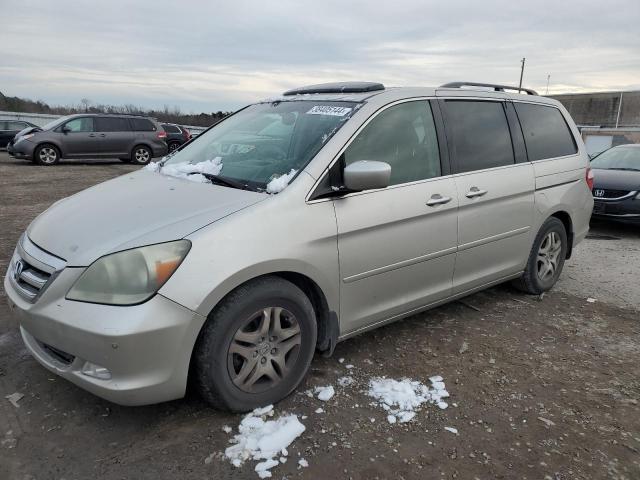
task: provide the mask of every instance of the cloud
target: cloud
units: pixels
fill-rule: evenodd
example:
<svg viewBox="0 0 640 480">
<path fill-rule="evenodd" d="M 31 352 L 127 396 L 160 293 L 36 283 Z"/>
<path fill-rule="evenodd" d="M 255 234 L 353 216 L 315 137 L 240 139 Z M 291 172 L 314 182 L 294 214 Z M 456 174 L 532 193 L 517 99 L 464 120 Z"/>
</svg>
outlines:
<svg viewBox="0 0 640 480">
<path fill-rule="evenodd" d="M 640 56 L 636 55 L 640 38 L 640 3 L 635 0 L 548 2 L 529 4 L 493 0 L 453 3 L 413 0 L 391 2 L 282 0 L 276 3 L 239 0 L 232 2 L 130 2 L 122 0 L 94 3 L 68 1 L 42 2 L 9 0 L 10 20 L 4 22 L 0 40 L 0 92 L 58 103 L 76 103 L 85 96 L 97 103 L 132 104 L 154 107 L 178 105 L 185 111 L 230 110 L 298 85 L 339 80 L 377 80 L 389 85 L 438 85 L 455 79 L 514 84 L 518 82 L 520 58 L 527 57 L 524 84 L 544 92 L 548 75 L 552 75 L 548 92 L 631 89 L 640 88 Z"/>
</svg>

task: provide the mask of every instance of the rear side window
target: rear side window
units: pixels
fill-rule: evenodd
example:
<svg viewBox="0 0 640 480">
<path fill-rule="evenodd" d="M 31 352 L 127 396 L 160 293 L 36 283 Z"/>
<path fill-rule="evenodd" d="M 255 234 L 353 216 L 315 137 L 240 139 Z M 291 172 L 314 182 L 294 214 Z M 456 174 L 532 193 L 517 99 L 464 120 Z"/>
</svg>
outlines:
<svg viewBox="0 0 640 480">
<path fill-rule="evenodd" d="M 177 126 L 165 124 L 162 124 L 163 129 L 168 133 L 181 133 L 179 128 Z"/>
<path fill-rule="evenodd" d="M 569 128 L 560 111 L 556 107 L 514 102 L 515 108 L 522 128 L 529 160 L 532 161 L 569 155 L 577 153 L 577 146 Z"/>
<path fill-rule="evenodd" d="M 403 103 L 390 107 L 379 114 L 365 127 L 344 152 L 345 166 L 360 160 L 375 160 L 388 163 L 391 167 L 390 185 L 406 183 L 441 176 L 441 170 L 439 149 L 433 117 L 429 103 L 424 100 Z"/>
<path fill-rule="evenodd" d="M 150 120 L 142 118 L 130 118 L 129 121 L 130 121 L 134 131 L 155 131 L 156 129 L 155 125 Z"/>
<path fill-rule="evenodd" d="M 122 132 L 131 131 L 127 118 L 109 117 L 97 117 L 96 120 L 96 131 L 101 132 Z"/>
<path fill-rule="evenodd" d="M 25 123 L 17 121 L 9 121 L 8 124 L 8 130 L 21 130 L 27 127 Z"/>
<path fill-rule="evenodd" d="M 510 165 L 515 163 L 514 154 L 509 127 L 502 102 L 459 100 L 445 100 L 444 105 L 447 127 L 451 135 L 455 160 L 455 168 L 458 173 L 485 169 L 502 166 Z"/>
</svg>

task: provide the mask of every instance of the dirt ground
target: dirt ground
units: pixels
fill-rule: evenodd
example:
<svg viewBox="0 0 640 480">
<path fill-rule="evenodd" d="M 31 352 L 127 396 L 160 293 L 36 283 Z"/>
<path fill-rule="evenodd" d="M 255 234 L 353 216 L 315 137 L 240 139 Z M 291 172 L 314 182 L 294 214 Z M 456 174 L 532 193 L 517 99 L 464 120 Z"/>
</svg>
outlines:
<svg viewBox="0 0 640 480">
<path fill-rule="evenodd" d="M 276 406 L 276 412 L 304 415 L 305 432 L 290 446 L 288 462 L 273 469 L 273 478 L 352 479 L 640 479 L 640 280 L 640 228 L 594 224 L 591 237 L 583 242 L 567 265 L 559 286 L 541 299 L 524 295 L 504 285 L 340 343 L 333 358 L 316 358 L 301 390 Z M 236 428 L 242 416 L 215 412 L 191 392 L 182 400 L 146 407 L 121 407 L 102 400 L 53 375 L 35 362 L 24 348 L 0 286 L 0 479 L 227 479 L 256 479 L 253 461 L 238 469 L 221 457 L 231 437 L 221 429 L 226 425 Z M 17 239 L 31 220 L 57 199 L 135 168 L 118 162 L 66 163 L 50 168 L 10 159 L 0 152 L 0 269 L 3 275 Z M 383 375 L 395 378 L 409 377 L 425 382 L 431 375 L 442 375 L 451 397 L 446 411 L 427 404 L 410 423 L 388 424 L 385 412 L 366 395 L 369 378 Z M 302 394 L 305 389 L 330 384 L 336 385 L 336 395 L 326 403 Z M 349 374 L 357 381 L 349 387 L 337 387 L 337 378 Z M 5 397 L 15 392 L 24 394 L 16 409 Z M 298 456 L 308 459 L 308 469 L 297 466 Z M 443 428 L 456 427 L 457 435 Z"/>
</svg>

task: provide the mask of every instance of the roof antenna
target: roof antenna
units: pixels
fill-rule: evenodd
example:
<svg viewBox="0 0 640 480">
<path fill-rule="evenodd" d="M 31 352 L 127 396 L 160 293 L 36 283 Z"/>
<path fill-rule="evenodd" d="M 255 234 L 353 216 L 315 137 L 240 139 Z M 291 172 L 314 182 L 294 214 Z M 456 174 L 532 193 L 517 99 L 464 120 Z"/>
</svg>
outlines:
<svg viewBox="0 0 640 480">
<path fill-rule="evenodd" d="M 521 69 L 519 85 L 518 89 L 518 93 L 521 93 L 522 85 L 523 75 L 525 64 L 525 60 L 527 59 L 523 57 L 521 61 Z"/>
</svg>

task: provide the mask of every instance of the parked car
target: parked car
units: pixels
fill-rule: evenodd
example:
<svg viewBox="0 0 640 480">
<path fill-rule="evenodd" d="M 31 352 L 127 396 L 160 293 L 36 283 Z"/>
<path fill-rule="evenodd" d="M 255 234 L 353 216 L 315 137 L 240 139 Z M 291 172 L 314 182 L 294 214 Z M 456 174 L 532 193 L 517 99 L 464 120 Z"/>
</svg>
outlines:
<svg viewBox="0 0 640 480">
<path fill-rule="evenodd" d="M 576 245 L 586 236 L 593 206 L 591 174 L 586 150 L 574 122 L 560 103 L 527 90 L 528 95 L 506 93 L 501 85 L 489 91 L 456 83 L 437 88 L 386 88 L 378 83 L 347 83 L 304 87 L 247 107 L 226 118 L 163 161 L 96 186 L 57 202 L 33 221 L 19 241 L 3 283 L 27 348 L 44 367 L 97 395 L 120 404 L 141 405 L 183 397 L 189 375 L 205 399 L 215 407 L 242 412 L 280 400 L 295 390 L 305 375 L 316 350 L 330 356 L 338 341 L 512 279 L 526 292 L 537 295 L 552 288 Z"/>
<path fill-rule="evenodd" d="M 116 158 L 142 165 L 147 164 L 152 158 L 166 155 L 168 150 L 165 142 L 166 134 L 160 125 L 153 119 L 140 116 L 96 114 L 75 114 L 57 119 L 41 128 L 35 128 L 31 132 L 19 134 L 13 144 L 8 147 L 8 151 L 11 156 L 31 160 L 42 165 L 55 165 L 61 158 L 72 159 L 101 158 Z"/>
<path fill-rule="evenodd" d="M 595 177 L 593 193 L 594 199 L 593 217 L 627 222 L 640 223 L 640 144 L 628 144 L 614 147 L 605 151 L 592 159 L 591 164 Z"/>
<path fill-rule="evenodd" d="M 15 136 L 21 131 L 28 128 L 36 127 L 37 126 L 27 121 L 19 120 L 0 120 L 0 148 L 6 148 L 12 141 Z"/>
<path fill-rule="evenodd" d="M 191 139 L 191 134 L 186 127 L 174 124 L 163 123 L 161 125 L 166 133 L 167 134 L 166 141 L 168 148 L 168 152 L 170 153 L 178 149 L 181 145 L 185 143 Z"/>
</svg>

